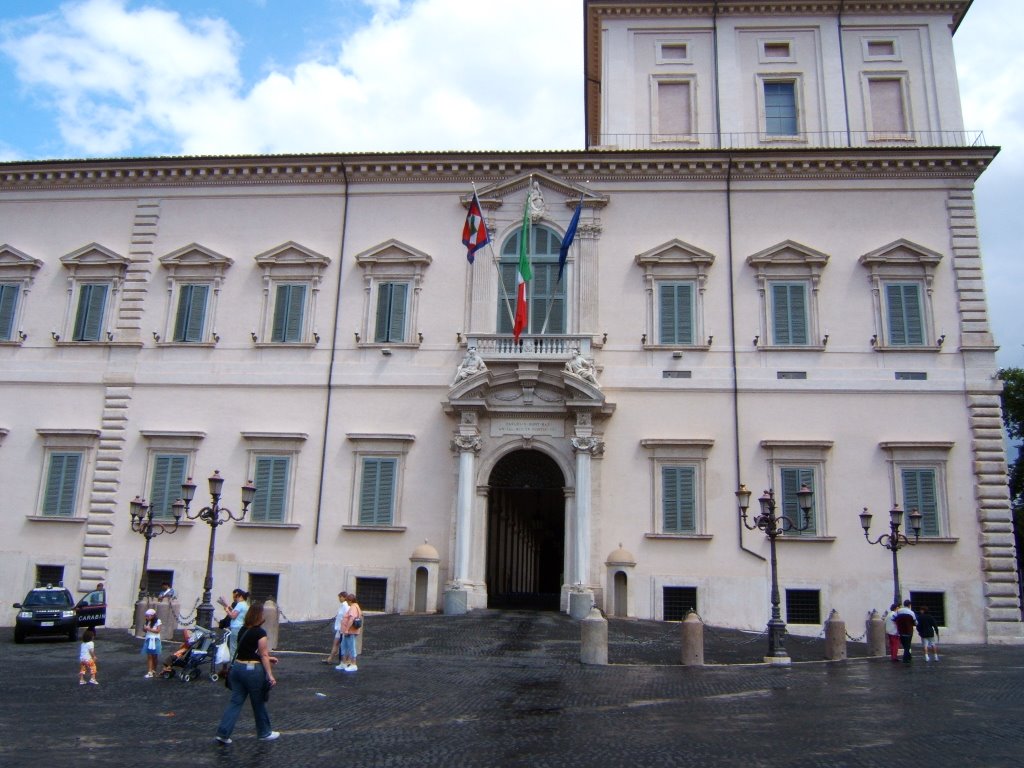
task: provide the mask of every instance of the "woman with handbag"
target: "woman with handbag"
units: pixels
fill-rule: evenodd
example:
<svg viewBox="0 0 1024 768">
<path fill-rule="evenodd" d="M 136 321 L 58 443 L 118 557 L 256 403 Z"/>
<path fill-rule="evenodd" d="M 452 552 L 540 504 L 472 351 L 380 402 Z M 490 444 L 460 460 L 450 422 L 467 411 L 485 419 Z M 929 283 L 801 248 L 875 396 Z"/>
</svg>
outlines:
<svg viewBox="0 0 1024 768">
<path fill-rule="evenodd" d="M 342 619 L 341 626 L 341 639 L 340 650 L 342 661 L 334 668 L 340 671 L 357 672 L 357 640 L 363 624 L 363 615 L 356 595 L 350 593 L 347 597 L 349 608 Z"/>
<path fill-rule="evenodd" d="M 231 690 L 231 699 L 218 727 L 215 739 L 222 744 L 232 744 L 231 735 L 246 697 L 250 700 L 254 716 L 257 738 L 264 741 L 277 740 L 281 733 L 272 730 L 266 703 L 270 690 L 276 683 L 272 666 L 278 659 L 271 655 L 266 631 L 262 627 L 264 621 L 262 604 L 254 604 L 248 608 L 243 626 L 240 631 L 235 653 L 225 683 Z"/>
</svg>

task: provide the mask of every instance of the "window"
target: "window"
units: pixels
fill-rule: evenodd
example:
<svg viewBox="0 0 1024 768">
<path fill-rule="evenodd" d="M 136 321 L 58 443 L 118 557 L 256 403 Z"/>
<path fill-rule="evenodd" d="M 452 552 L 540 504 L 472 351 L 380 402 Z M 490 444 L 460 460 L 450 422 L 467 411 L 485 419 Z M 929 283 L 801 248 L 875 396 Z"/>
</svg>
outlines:
<svg viewBox="0 0 1024 768">
<path fill-rule="evenodd" d="M 927 608 L 927 613 L 932 616 L 940 627 L 946 627 L 945 593 L 941 592 L 912 591 L 909 594 L 913 609 L 918 613 L 921 607 Z"/>
<path fill-rule="evenodd" d="M 405 283 L 386 282 L 378 285 L 377 308 L 374 341 L 399 343 L 406 341 L 406 319 L 407 315 L 409 286 Z"/>
<path fill-rule="evenodd" d="M 818 350 L 824 349 L 824 340 L 818 315 L 818 288 L 823 270 L 828 263 L 829 256 L 798 243 L 787 240 L 747 258 L 747 263 L 755 269 L 761 304 L 761 326 L 758 343 L 766 348 L 800 348 Z"/>
<path fill-rule="evenodd" d="M 764 129 L 767 136 L 795 136 L 799 134 L 796 92 L 796 83 L 792 80 L 769 80 L 764 82 Z"/>
<path fill-rule="evenodd" d="M 268 599 L 278 603 L 279 579 L 279 574 L 271 573 L 249 573 L 248 593 L 250 593 L 250 605 L 260 604 L 265 603 Z"/>
<path fill-rule="evenodd" d="M 903 79 L 895 77 L 870 77 L 867 79 L 868 103 L 870 112 L 869 129 L 875 134 L 884 134 L 880 138 L 903 137 L 907 135 L 908 126 L 905 91 Z"/>
<path fill-rule="evenodd" d="M 63 586 L 64 570 L 64 566 L 60 565 L 41 565 L 37 564 L 35 567 L 35 587 L 58 586 Z"/>
<path fill-rule="evenodd" d="M 302 284 L 277 284 L 276 289 L 271 337 L 271 341 L 275 343 L 300 343 L 304 338 L 304 328 L 306 285 Z"/>
<path fill-rule="evenodd" d="M 642 268 L 648 299 L 645 333 L 645 345 L 649 347 L 689 347 L 706 348 L 703 324 L 703 296 L 708 270 L 714 259 L 713 255 L 681 241 L 673 240 L 636 256 L 635 263 Z"/>
<path fill-rule="evenodd" d="M 356 337 L 360 346 L 418 346 L 421 337 L 417 330 L 417 321 L 419 298 L 426 269 L 432 261 L 431 256 L 393 239 L 357 255 L 356 262 L 364 272 L 365 298 L 362 323 Z"/>
<path fill-rule="evenodd" d="M 768 452 L 769 487 L 775 489 L 776 512 L 787 517 L 799 528 L 803 526 L 803 515 L 800 509 L 798 493 L 804 484 L 813 492 L 811 509 L 808 516 L 809 526 L 803 532 L 795 529 L 785 531 L 785 536 L 819 539 L 827 537 L 825 470 L 827 457 L 833 445 L 832 441 L 818 440 L 761 440 L 761 447 Z"/>
<path fill-rule="evenodd" d="M 254 261 L 262 268 L 264 289 L 260 329 L 252 331 L 255 344 L 270 345 L 296 344 L 314 346 L 319 340 L 317 329 L 317 300 L 324 271 L 331 262 L 328 258 L 294 242 L 290 241 L 256 256 Z"/>
<path fill-rule="evenodd" d="M 648 537 L 704 537 L 704 476 L 707 457 L 713 444 L 712 440 L 698 439 L 643 439 L 640 444 L 647 451 L 652 469 L 652 527 Z"/>
<path fill-rule="evenodd" d="M 61 262 L 71 273 L 69 288 L 70 327 L 65 328 L 64 334 L 57 333 L 56 337 L 64 336 L 74 343 L 106 343 L 114 340 L 120 288 L 130 260 L 94 243 L 61 258 Z"/>
<path fill-rule="evenodd" d="M 279 523 L 285 520 L 290 470 L 290 456 L 272 456 L 261 455 L 256 457 L 255 464 L 254 480 L 256 491 L 250 510 L 250 518 L 251 522 Z"/>
<path fill-rule="evenodd" d="M 400 525 L 401 516 L 402 480 L 405 457 L 414 439 L 412 435 L 390 434 L 360 434 L 350 433 L 347 438 L 354 444 L 355 473 L 352 506 L 351 525 L 346 528 L 357 530 L 363 528 L 393 530 L 405 530 Z"/>
<path fill-rule="evenodd" d="M 0 245 L 0 343 L 9 342 L 20 344 L 23 339 L 19 331 L 24 302 L 23 298 L 29 291 L 36 273 L 42 265 L 41 261 L 33 258 L 7 245 Z"/>
<path fill-rule="evenodd" d="M 773 345 L 804 345 L 809 344 L 807 300 L 807 284 L 802 282 L 771 282 L 771 336 Z"/>
<path fill-rule="evenodd" d="M 662 530 L 666 533 L 696 533 L 696 484 L 697 468 L 693 466 L 682 466 L 662 465 L 662 499 L 663 521 Z"/>
<path fill-rule="evenodd" d="M 802 589 L 786 589 L 786 623 L 793 624 L 817 625 L 822 624 L 820 604 L 820 590 Z"/>
<path fill-rule="evenodd" d="M 233 264 L 232 260 L 201 245 L 194 243 L 160 258 L 160 263 L 168 272 L 168 316 L 164 333 L 159 338 L 169 339 L 173 343 L 188 344 L 215 343 L 217 339 L 214 325 L 217 301 L 223 281 L 225 271 Z"/>
<path fill-rule="evenodd" d="M 688 43 L 684 42 L 661 42 L 657 44 L 657 52 L 656 63 L 661 64 L 670 64 L 691 63 Z"/>
<path fill-rule="evenodd" d="M 655 77 L 653 83 L 654 112 L 653 116 L 653 133 L 658 141 L 679 141 L 693 138 L 694 133 L 693 118 L 694 107 L 693 98 L 694 84 L 691 79 L 668 79 L 664 77 Z"/>
<path fill-rule="evenodd" d="M 165 583 L 173 586 L 174 570 L 151 569 L 147 569 L 146 574 L 145 583 L 146 595 L 155 596 L 161 593 Z"/>
<path fill-rule="evenodd" d="M 697 587 L 663 586 L 663 621 L 683 621 L 690 610 L 697 612 Z"/>
<path fill-rule="evenodd" d="M 188 478 L 189 454 L 159 454 L 153 457 L 153 464 L 150 491 L 148 499 L 155 518 L 169 518 L 173 516 L 173 504 L 181 495 L 182 483 Z"/>
<path fill-rule="evenodd" d="M 898 39 L 883 39 L 861 38 L 862 52 L 865 61 L 899 61 L 901 57 Z"/>
<path fill-rule="evenodd" d="M 936 270 L 942 258 L 941 254 L 902 239 L 860 257 L 859 262 L 869 270 L 875 319 L 875 332 L 872 343 L 876 351 L 917 349 L 934 351 L 938 349 L 933 323 L 931 288 Z"/>
<path fill-rule="evenodd" d="M 767 60 L 791 59 L 791 47 L 789 42 L 766 42 L 763 43 L 763 57 Z"/>
<path fill-rule="evenodd" d="M 567 309 L 565 280 L 558 281 L 558 262 L 561 239 L 557 233 L 543 225 L 530 228 L 530 242 L 529 255 L 534 278 L 527 283 L 527 301 L 529 318 L 525 334 L 563 334 L 567 332 Z M 498 334 L 512 334 L 514 313 L 517 291 L 517 274 L 521 233 L 518 229 L 503 245 L 500 259 L 502 289 L 498 298 L 497 319 Z"/>
<path fill-rule="evenodd" d="M 921 514 L 921 538 L 943 538 L 948 536 L 949 525 L 945 489 L 945 467 L 953 442 L 936 442 L 894 441 L 881 443 L 880 448 L 886 453 L 891 472 L 894 502 L 902 508 L 905 514 L 902 532 L 912 537 L 909 514 L 916 508 Z"/>
<path fill-rule="evenodd" d="M 204 341 L 205 322 L 208 298 L 210 289 L 208 285 L 194 284 L 182 285 L 179 293 L 173 338 L 174 342 L 197 343 Z"/>
<path fill-rule="evenodd" d="M 387 603 L 387 578 L 356 577 L 356 595 L 359 600 L 360 607 L 365 611 L 376 611 L 385 612 Z"/>
<path fill-rule="evenodd" d="M 38 429 L 37 433 L 43 439 L 44 459 L 38 506 L 38 517 L 46 519 L 84 519 L 87 477 L 92 458 L 100 433 L 95 430 L 62 430 Z"/>
<path fill-rule="evenodd" d="M 939 536 L 937 469 L 933 468 L 905 468 L 901 469 L 901 482 L 904 514 L 904 532 L 910 533 L 910 513 L 916 509 L 921 515 L 921 536 Z"/>
</svg>

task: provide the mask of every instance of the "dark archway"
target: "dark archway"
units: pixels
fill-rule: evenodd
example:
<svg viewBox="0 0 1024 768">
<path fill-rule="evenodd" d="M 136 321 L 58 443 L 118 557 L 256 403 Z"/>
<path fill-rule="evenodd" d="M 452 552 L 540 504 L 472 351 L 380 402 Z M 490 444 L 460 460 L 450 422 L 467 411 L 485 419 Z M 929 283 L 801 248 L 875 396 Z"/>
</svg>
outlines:
<svg viewBox="0 0 1024 768">
<path fill-rule="evenodd" d="M 542 610 L 558 610 L 563 573 L 565 526 L 564 499 L 564 477 L 558 465 L 549 457 L 538 451 L 521 449 L 502 458 L 494 468 L 489 479 L 487 566 L 488 606 L 492 608 L 524 608 Z"/>
</svg>

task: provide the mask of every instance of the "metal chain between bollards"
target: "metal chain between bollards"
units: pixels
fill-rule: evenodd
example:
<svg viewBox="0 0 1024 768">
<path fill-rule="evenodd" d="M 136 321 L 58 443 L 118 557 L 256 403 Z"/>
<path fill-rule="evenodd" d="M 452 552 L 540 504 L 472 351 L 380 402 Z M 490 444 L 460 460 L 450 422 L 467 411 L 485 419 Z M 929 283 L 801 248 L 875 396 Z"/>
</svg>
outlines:
<svg viewBox="0 0 1024 768">
<path fill-rule="evenodd" d="M 187 625 L 194 623 L 198 607 L 201 601 L 198 597 L 191 612 L 187 614 L 177 614 L 177 619 L 180 624 Z"/>
<path fill-rule="evenodd" d="M 767 637 L 767 629 L 763 630 L 759 633 L 745 640 L 736 640 L 732 638 L 724 636 L 716 632 L 703 618 L 696 610 L 689 611 L 697 616 L 705 630 L 712 636 L 725 643 L 742 646 L 765 640 L 763 639 Z"/>
</svg>

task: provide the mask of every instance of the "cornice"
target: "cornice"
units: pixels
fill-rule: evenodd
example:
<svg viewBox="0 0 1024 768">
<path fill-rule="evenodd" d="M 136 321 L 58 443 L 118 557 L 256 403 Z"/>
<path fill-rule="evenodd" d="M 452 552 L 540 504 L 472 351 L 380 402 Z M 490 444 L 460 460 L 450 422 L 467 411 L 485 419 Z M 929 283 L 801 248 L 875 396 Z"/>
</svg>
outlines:
<svg viewBox="0 0 1024 768">
<path fill-rule="evenodd" d="M 803 150 L 777 149 L 733 151 L 695 150 L 583 151 L 367 155 L 296 158 L 259 157 L 249 158 L 201 158 L 58 161 L 0 164 L 0 192 L 130 190 L 159 193 L 163 189 L 274 186 L 425 183 L 498 183 L 523 174 L 544 173 L 567 182 L 628 180 L 661 181 L 739 180 L 951 178 L 977 180 L 998 152 L 993 146 L 883 150 Z"/>
</svg>

